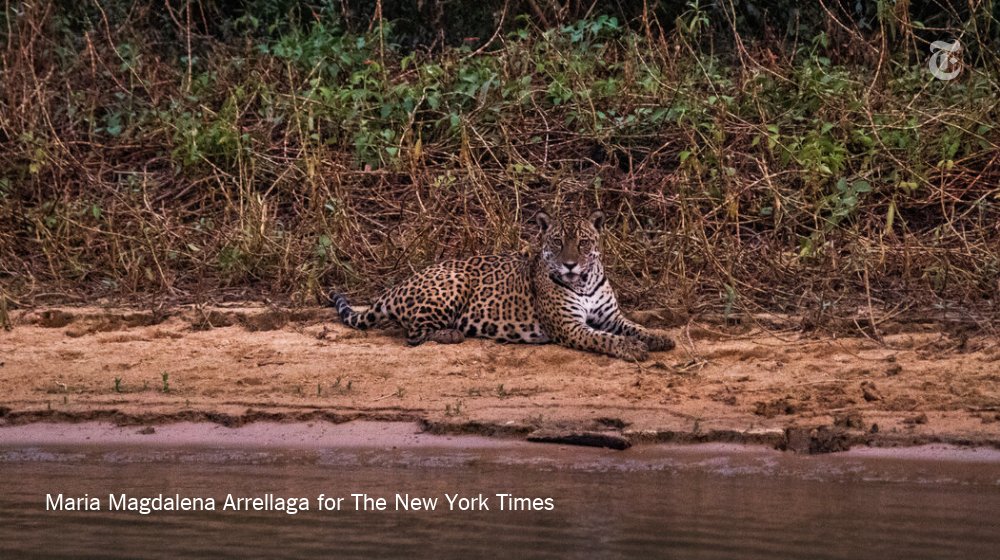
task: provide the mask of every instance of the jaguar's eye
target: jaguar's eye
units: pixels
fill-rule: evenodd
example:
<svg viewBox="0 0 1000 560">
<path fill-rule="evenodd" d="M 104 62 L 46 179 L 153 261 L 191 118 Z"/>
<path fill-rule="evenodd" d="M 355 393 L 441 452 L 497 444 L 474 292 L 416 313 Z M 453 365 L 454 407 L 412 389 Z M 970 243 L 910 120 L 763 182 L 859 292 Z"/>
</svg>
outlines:
<svg viewBox="0 0 1000 560">
<path fill-rule="evenodd" d="M 552 237 L 551 242 L 555 245 L 561 246 L 563 241 L 562 238 L 556 237 Z"/>
<path fill-rule="evenodd" d="M 584 241 L 580 242 L 579 247 L 580 251 L 585 253 L 588 252 L 592 249 L 592 243 L 588 241 Z"/>
</svg>

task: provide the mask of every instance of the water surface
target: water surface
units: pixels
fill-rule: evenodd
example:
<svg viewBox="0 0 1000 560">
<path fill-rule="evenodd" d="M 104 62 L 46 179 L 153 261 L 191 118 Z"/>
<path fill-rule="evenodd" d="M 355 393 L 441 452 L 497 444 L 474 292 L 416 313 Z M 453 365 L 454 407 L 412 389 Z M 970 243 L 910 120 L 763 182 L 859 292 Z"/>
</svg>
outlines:
<svg viewBox="0 0 1000 560">
<path fill-rule="evenodd" d="M 987 558 L 1000 551 L 1000 464 L 992 460 L 949 461 L 848 456 L 805 457 L 717 446 L 698 448 L 634 448 L 626 452 L 538 446 L 464 446 L 460 439 L 445 446 L 312 448 L 183 446 L 4 444 L 0 441 L 0 558 L 218 558 L 222 557 L 313 558 L 477 558 L 481 557 L 548 558 Z M 97 496 L 105 507 L 109 493 L 143 496 L 215 496 L 220 507 L 226 495 L 308 497 L 312 510 L 291 515 L 280 512 L 170 512 L 46 511 L 46 494 Z M 498 511 L 498 493 L 553 500 L 551 511 Z M 394 494 L 440 498 L 436 511 L 394 511 Z M 448 511 L 444 494 L 487 497 L 491 511 Z M 353 511 L 352 492 L 387 498 L 387 511 Z M 317 495 L 345 497 L 343 511 L 315 511 Z"/>
</svg>

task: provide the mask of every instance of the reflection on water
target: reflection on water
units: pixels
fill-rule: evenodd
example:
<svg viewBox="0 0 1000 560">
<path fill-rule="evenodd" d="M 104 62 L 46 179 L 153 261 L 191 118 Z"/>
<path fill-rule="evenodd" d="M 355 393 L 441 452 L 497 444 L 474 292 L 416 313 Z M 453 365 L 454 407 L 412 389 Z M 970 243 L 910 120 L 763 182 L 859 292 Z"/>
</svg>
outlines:
<svg viewBox="0 0 1000 560">
<path fill-rule="evenodd" d="M 1000 468 L 997 463 L 949 463 L 841 457 L 796 457 L 765 452 L 725 453 L 718 450 L 634 449 L 624 453 L 539 446 L 531 449 L 273 450 L 117 447 L 7 447 L 0 447 L 0 558 L 43 557 L 138 558 L 217 557 L 318 558 L 414 557 L 419 558 L 536 557 L 587 558 L 987 558 L 1000 551 Z M 108 494 L 214 496 L 220 506 L 229 492 L 239 496 L 309 496 L 313 510 L 292 515 L 279 512 L 126 513 L 45 511 L 45 494 L 99 496 L 105 508 Z M 496 497 L 489 499 L 490 511 L 447 511 L 445 493 L 489 497 L 499 493 L 554 499 L 554 511 L 497 511 Z M 393 497 L 396 492 L 440 499 L 436 511 L 393 511 Z M 353 512 L 352 492 L 387 498 L 387 511 Z M 345 511 L 317 512 L 317 495 L 344 496 Z"/>
</svg>

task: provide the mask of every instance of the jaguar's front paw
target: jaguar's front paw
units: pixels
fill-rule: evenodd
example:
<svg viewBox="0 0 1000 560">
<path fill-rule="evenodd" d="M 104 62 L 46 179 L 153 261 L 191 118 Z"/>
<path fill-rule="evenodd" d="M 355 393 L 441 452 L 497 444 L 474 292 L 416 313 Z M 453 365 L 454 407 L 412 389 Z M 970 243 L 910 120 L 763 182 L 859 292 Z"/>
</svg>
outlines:
<svg viewBox="0 0 1000 560">
<path fill-rule="evenodd" d="M 674 349 L 676 345 L 674 341 L 668 336 L 664 334 L 653 332 L 651 332 L 644 340 L 649 350 L 653 352 L 666 351 Z"/>
<path fill-rule="evenodd" d="M 613 350 L 613 355 L 618 358 L 631 361 L 645 361 L 648 357 L 648 353 L 649 349 L 645 343 L 637 339 L 628 337 L 622 337 L 617 341 Z"/>
<path fill-rule="evenodd" d="M 439 330 L 430 335 L 429 339 L 440 344 L 457 344 L 463 342 L 465 337 L 463 333 L 457 330 L 451 329 L 446 329 L 444 330 Z"/>
</svg>

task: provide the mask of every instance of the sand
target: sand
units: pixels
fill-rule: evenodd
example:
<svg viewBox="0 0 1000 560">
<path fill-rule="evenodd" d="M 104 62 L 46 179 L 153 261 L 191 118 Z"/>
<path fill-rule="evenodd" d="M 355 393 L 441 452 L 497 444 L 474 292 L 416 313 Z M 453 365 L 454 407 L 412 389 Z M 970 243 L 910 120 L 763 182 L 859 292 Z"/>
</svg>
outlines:
<svg viewBox="0 0 1000 560">
<path fill-rule="evenodd" d="M 245 306 L 212 309 L 180 307 L 165 313 L 112 308 L 55 308 L 13 312 L 13 330 L 0 334 L 0 427 L 46 422 L 106 421 L 155 434 L 157 425 L 204 421 L 231 428 L 257 422 L 341 423 L 353 420 L 417 423 L 424 432 L 559 441 L 581 441 L 613 447 L 647 443 L 756 443 L 799 452 L 842 451 L 857 446 L 890 447 L 935 443 L 1000 447 L 1000 349 L 988 333 L 921 322 L 883 328 L 878 336 L 846 336 L 802 329 L 793 319 L 745 320 L 739 325 L 688 323 L 668 329 L 679 347 L 638 364 L 554 346 L 505 345 L 474 339 L 455 346 L 430 343 L 411 349 L 396 332 L 356 332 L 336 323 L 330 310 L 320 308 L 292 310 Z M 662 312 L 636 313 L 637 320 L 663 326 Z"/>
</svg>

